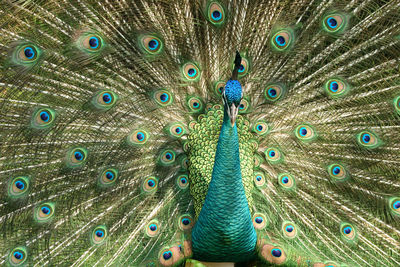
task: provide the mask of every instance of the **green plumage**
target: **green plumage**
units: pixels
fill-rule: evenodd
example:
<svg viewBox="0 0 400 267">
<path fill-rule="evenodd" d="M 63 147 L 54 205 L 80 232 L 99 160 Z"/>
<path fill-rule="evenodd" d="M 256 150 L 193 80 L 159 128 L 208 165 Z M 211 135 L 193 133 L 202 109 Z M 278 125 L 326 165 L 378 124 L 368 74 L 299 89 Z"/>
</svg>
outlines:
<svg viewBox="0 0 400 267">
<path fill-rule="evenodd" d="M 192 234 L 207 195 L 224 114 L 223 94 L 226 83 L 232 76 L 236 51 L 242 56 L 237 75 L 244 91 L 236 121 L 242 183 L 246 200 L 251 221 L 257 236 L 254 259 L 245 263 L 250 266 L 400 266 L 400 248 L 400 6 L 397 0 L 309 1 L 229 1 L 149 0 L 127 1 L 62 0 L 2 1 L 0 7 L 0 265 L 11 266 L 180 266 L 207 266 L 211 257 L 197 258 Z M 219 237 L 228 236 L 229 225 L 219 227 Z M 228 208 L 235 204 L 226 199 L 216 199 Z M 211 245 L 210 250 L 217 251 L 220 245 Z M 229 242 L 220 251 L 229 251 Z"/>
</svg>

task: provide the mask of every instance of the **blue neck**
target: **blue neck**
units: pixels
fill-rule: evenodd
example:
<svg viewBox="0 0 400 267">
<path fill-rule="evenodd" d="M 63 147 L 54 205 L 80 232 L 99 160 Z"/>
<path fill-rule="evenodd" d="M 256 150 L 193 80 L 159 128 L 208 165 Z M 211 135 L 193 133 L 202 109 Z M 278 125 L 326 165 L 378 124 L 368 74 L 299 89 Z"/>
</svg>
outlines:
<svg viewBox="0 0 400 267">
<path fill-rule="evenodd" d="M 252 221 L 242 181 L 239 152 L 239 143 L 236 122 L 232 128 L 227 112 L 225 107 L 223 124 L 219 138 L 212 175 L 205 201 L 192 233 L 192 242 L 194 258 L 201 260 L 212 261 L 221 261 L 240 262 L 248 260 L 254 256 L 257 237 Z"/>
</svg>

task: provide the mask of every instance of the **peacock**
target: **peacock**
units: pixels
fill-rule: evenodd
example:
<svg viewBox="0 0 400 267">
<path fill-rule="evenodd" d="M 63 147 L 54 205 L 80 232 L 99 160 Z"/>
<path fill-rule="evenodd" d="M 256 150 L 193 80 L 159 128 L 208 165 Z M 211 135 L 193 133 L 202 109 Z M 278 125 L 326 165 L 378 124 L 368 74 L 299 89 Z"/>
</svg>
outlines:
<svg viewBox="0 0 400 267">
<path fill-rule="evenodd" d="M 118 0 L 2 0 L 0 6 L 0 266 L 308 266 L 400 266 L 400 0 L 292 0 Z"/>
</svg>

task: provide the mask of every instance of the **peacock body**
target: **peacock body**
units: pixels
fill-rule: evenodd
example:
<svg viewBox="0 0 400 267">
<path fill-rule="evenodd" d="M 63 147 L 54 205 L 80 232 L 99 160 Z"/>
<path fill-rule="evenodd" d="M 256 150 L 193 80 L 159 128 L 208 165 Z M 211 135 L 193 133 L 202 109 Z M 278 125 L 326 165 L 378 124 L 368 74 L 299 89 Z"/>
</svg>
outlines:
<svg viewBox="0 0 400 267">
<path fill-rule="evenodd" d="M 0 202 L 0 265 L 12 266 L 208 266 L 210 262 L 230 262 L 245 266 L 400 266 L 400 15 L 400 2 L 371 0 L 333 1 L 194 1 L 182 0 L 94 1 L 90 0 L 4 1 L 0 4 L 0 143 L 0 184 L 2 191 Z"/>
</svg>

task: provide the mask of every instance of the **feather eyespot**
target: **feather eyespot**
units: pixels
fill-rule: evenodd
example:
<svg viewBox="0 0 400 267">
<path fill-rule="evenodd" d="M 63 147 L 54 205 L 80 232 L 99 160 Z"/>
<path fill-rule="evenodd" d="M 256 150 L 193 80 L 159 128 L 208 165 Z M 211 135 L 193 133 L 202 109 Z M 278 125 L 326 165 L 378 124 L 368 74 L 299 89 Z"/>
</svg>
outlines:
<svg viewBox="0 0 400 267">
<path fill-rule="evenodd" d="M 154 237 L 158 235 L 160 231 L 160 226 L 158 220 L 154 219 L 155 220 L 151 220 L 147 225 L 146 230 L 146 234 L 150 237 Z"/>
<path fill-rule="evenodd" d="M 213 24 L 217 26 L 219 26 L 223 24 L 225 19 L 225 14 L 224 9 L 219 3 L 215 2 L 211 2 L 208 6 L 208 10 L 207 15 L 208 13 L 208 20 Z"/>
<path fill-rule="evenodd" d="M 336 181 L 344 181 L 348 179 L 349 177 L 349 175 L 347 171 L 342 164 L 333 164 L 329 166 L 328 167 L 328 172 L 331 178 L 332 178 Z"/>
<path fill-rule="evenodd" d="M 99 245 L 104 243 L 105 242 L 108 235 L 108 233 L 107 228 L 103 225 L 99 225 L 92 230 L 91 235 L 91 242 L 96 245 Z"/>
<path fill-rule="evenodd" d="M 36 46 L 32 45 L 22 45 L 18 50 L 16 60 L 17 58 L 17 62 L 22 63 L 20 64 L 32 63 L 36 61 L 38 59 L 40 51 Z"/>
<path fill-rule="evenodd" d="M 54 216 L 55 207 L 54 203 L 48 202 L 40 205 L 35 208 L 34 217 L 36 221 L 40 223 L 47 222 L 53 218 Z"/>
<path fill-rule="evenodd" d="M 192 114 L 193 113 L 200 113 L 203 109 L 203 103 L 200 98 L 196 97 L 190 97 L 187 102 L 187 104 Z"/>
<path fill-rule="evenodd" d="M 186 134 L 186 130 L 184 124 L 180 122 L 175 122 L 166 127 L 168 135 L 174 138 L 179 138 Z"/>
<path fill-rule="evenodd" d="M 260 252 L 262 257 L 270 263 L 276 264 L 278 265 L 284 263 L 286 260 L 286 255 L 284 251 L 281 247 L 276 246 L 272 244 L 267 244 L 269 243 L 262 245 Z"/>
<path fill-rule="evenodd" d="M 240 103 L 239 105 L 239 109 L 238 113 L 241 114 L 246 113 L 248 110 L 250 105 L 248 100 L 244 98 L 243 98 Z"/>
<path fill-rule="evenodd" d="M 25 176 L 19 176 L 14 178 L 13 178 L 9 184 L 8 193 L 9 197 L 14 198 L 18 198 L 24 195 L 28 192 L 30 185 L 30 181 L 29 177 Z"/>
<path fill-rule="evenodd" d="M 165 90 L 162 89 L 162 90 L 155 91 L 153 94 L 153 98 L 155 102 L 159 105 L 163 107 L 170 105 L 173 103 L 173 96 L 169 91 Z"/>
<path fill-rule="evenodd" d="M 184 255 L 181 250 L 181 247 L 177 245 L 175 246 L 174 246 L 162 249 L 159 254 L 159 261 L 162 266 L 174 266 L 178 264 L 184 259 Z"/>
<path fill-rule="evenodd" d="M 262 136 L 268 133 L 269 131 L 269 126 L 266 121 L 261 120 L 259 120 L 255 122 L 253 126 L 253 132 L 254 132 L 259 135 Z"/>
<path fill-rule="evenodd" d="M 272 148 L 268 148 L 265 152 L 266 158 L 266 160 L 272 164 L 274 164 L 282 162 L 283 158 L 283 154 L 280 151 L 280 150 L 274 147 L 270 147 Z"/>
<path fill-rule="evenodd" d="M 347 82 L 341 79 L 335 78 L 336 79 L 331 79 L 326 82 L 325 85 L 325 90 L 330 97 L 333 98 L 338 98 L 343 96 L 347 94 L 348 93 L 350 88 Z"/>
<path fill-rule="evenodd" d="M 295 135 L 298 139 L 302 141 L 307 142 L 314 140 L 316 137 L 317 136 L 314 130 L 310 125 L 303 124 L 298 126 L 297 126 L 295 130 Z"/>
<path fill-rule="evenodd" d="M 72 168 L 79 167 L 85 164 L 87 160 L 88 153 L 86 149 L 82 148 L 74 148 L 67 153 L 67 166 Z"/>
<path fill-rule="evenodd" d="M 214 91 L 217 96 L 221 96 L 224 90 L 226 83 L 221 81 L 219 81 L 215 83 L 214 87 Z"/>
<path fill-rule="evenodd" d="M 370 131 L 361 131 L 357 136 L 357 141 L 360 146 L 370 149 L 372 149 L 376 148 L 380 146 L 381 142 L 377 136 L 378 135 L 376 135 Z"/>
<path fill-rule="evenodd" d="M 285 86 L 282 84 L 271 84 L 267 86 L 264 91 L 264 95 L 267 101 L 272 102 L 274 102 L 282 98 L 286 91 L 286 86 Z"/>
<path fill-rule="evenodd" d="M 98 35 L 94 34 L 84 34 L 79 40 L 83 48 L 86 52 L 92 53 L 100 51 L 103 47 L 104 43 L 103 39 Z"/>
<path fill-rule="evenodd" d="M 283 234 L 286 238 L 290 238 L 290 239 L 294 238 L 298 235 L 298 231 L 297 227 L 293 222 L 285 221 L 282 225 L 282 230 Z"/>
<path fill-rule="evenodd" d="M 295 180 L 291 174 L 287 173 L 283 173 L 278 175 L 278 184 L 284 189 L 291 190 L 295 188 Z"/>
<path fill-rule="evenodd" d="M 136 129 L 138 130 L 134 130 L 129 136 L 128 134 L 127 140 L 128 144 L 134 146 L 140 146 L 145 145 L 149 138 L 149 136 L 148 132 L 142 129 Z"/>
<path fill-rule="evenodd" d="M 390 208 L 392 212 L 396 215 L 400 215 L 400 197 L 393 197 L 395 198 L 391 198 L 389 201 Z"/>
<path fill-rule="evenodd" d="M 27 251 L 25 247 L 16 247 L 9 253 L 8 258 L 9 264 L 12 266 L 19 266 L 23 265 L 26 261 L 28 256 Z"/>
<path fill-rule="evenodd" d="M 158 180 L 157 178 L 153 176 L 148 176 L 150 177 L 145 178 L 142 184 L 142 188 L 144 192 L 149 193 L 153 193 L 157 191 L 158 187 Z"/>
<path fill-rule="evenodd" d="M 177 179 L 177 184 L 180 189 L 186 189 L 189 185 L 189 183 L 188 176 L 185 174 L 181 175 L 179 175 Z"/>
<path fill-rule="evenodd" d="M 343 32 L 346 26 L 347 26 L 347 22 L 348 20 L 346 15 L 337 13 L 333 13 L 324 17 L 323 22 L 323 30 L 329 33 L 338 33 Z"/>
<path fill-rule="evenodd" d="M 357 235 L 357 231 L 355 227 L 351 224 L 347 223 L 341 223 L 340 228 L 340 232 L 344 240 L 349 241 L 355 241 Z"/>
<path fill-rule="evenodd" d="M 250 68 L 250 64 L 248 59 L 244 57 L 242 57 L 241 63 L 238 70 L 238 76 L 239 78 L 245 76 L 247 74 L 248 74 Z M 233 62 L 232 67 L 233 70 L 235 66 L 235 65 Z"/>
<path fill-rule="evenodd" d="M 163 49 L 163 43 L 161 39 L 153 35 L 145 35 L 140 37 L 141 45 L 141 46 L 146 53 L 151 55 L 155 55 L 160 53 Z"/>
<path fill-rule="evenodd" d="M 46 108 L 42 108 L 35 111 L 32 116 L 31 123 L 32 128 L 39 129 L 44 129 L 48 128 L 52 126 L 55 118 L 55 113 L 52 109 Z"/>
<path fill-rule="evenodd" d="M 92 100 L 92 104 L 98 109 L 105 110 L 107 110 L 114 106 L 114 105 L 116 102 L 118 97 L 117 96 L 114 92 L 110 91 L 101 91 L 95 95 Z"/>
<path fill-rule="evenodd" d="M 393 103 L 395 110 L 397 113 L 398 114 L 400 115 L 400 96 L 399 96 L 395 98 L 393 102 Z"/>
<path fill-rule="evenodd" d="M 159 158 L 159 163 L 162 165 L 167 166 L 173 164 L 175 161 L 176 155 L 174 151 L 169 149 L 168 149 L 161 151 Z"/>
<path fill-rule="evenodd" d="M 184 76 L 187 81 L 196 81 L 199 79 L 200 75 L 200 71 L 198 67 L 198 66 L 193 63 L 187 63 L 183 65 L 182 70 Z"/>
<path fill-rule="evenodd" d="M 261 187 L 265 185 L 265 177 L 264 173 L 260 172 L 255 172 L 254 175 L 254 182 L 257 187 Z"/>
<path fill-rule="evenodd" d="M 253 221 L 253 225 L 256 230 L 260 230 L 264 229 L 267 225 L 267 220 L 265 215 L 261 213 L 254 213 L 252 221 Z"/>
<path fill-rule="evenodd" d="M 99 181 L 100 182 L 99 185 L 102 186 L 108 186 L 112 185 L 117 181 L 118 177 L 118 171 L 115 169 L 110 168 L 105 170 L 101 173 L 101 175 Z"/>
<path fill-rule="evenodd" d="M 271 39 L 271 43 L 273 48 L 278 51 L 283 51 L 287 50 L 291 47 L 293 42 L 294 36 L 293 32 L 289 29 L 283 29 L 274 34 Z"/>
<path fill-rule="evenodd" d="M 179 217 L 179 228 L 184 231 L 191 230 L 194 225 L 194 221 L 191 215 L 187 214 L 185 214 Z"/>
</svg>

